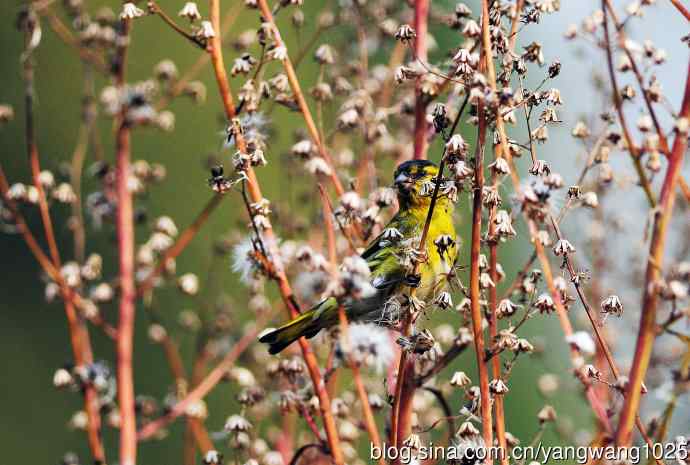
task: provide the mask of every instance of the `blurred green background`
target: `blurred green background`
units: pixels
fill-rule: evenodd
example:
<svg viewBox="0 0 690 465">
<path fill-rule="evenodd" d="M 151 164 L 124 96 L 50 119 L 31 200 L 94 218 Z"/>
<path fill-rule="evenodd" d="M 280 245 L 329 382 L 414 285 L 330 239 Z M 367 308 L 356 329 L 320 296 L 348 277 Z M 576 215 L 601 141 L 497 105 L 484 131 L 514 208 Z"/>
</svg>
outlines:
<svg viewBox="0 0 690 465">
<path fill-rule="evenodd" d="M 3 356 L 3 380 L 0 384 L 0 433 L 4 462 L 57 463 L 65 451 L 76 451 L 86 464 L 89 456 L 84 434 L 66 428 L 71 415 L 82 406 L 80 396 L 55 390 L 51 382 L 54 370 L 72 359 L 64 313 L 61 303 L 46 304 L 38 267 L 19 235 L 2 235 L 0 249 L 4 271 L 0 287 L 0 346 Z M 221 108 L 209 65 L 198 77 L 208 85 L 208 103 L 199 106 L 182 97 L 169 107 L 176 115 L 176 129 L 170 134 L 154 129 L 135 130 L 132 140 L 132 158 L 165 164 L 168 174 L 166 181 L 153 187 L 144 202 L 151 219 L 163 214 L 172 215 L 180 229 L 190 223 L 211 195 L 206 185 L 206 157 L 220 149 L 223 135 L 219 117 Z M 36 66 L 36 123 L 42 168 L 58 172 L 61 164 L 71 158 L 77 138 L 82 90 L 83 67 L 73 50 L 60 41 L 44 20 L 42 41 L 34 55 Z M 536 376 L 546 371 L 557 373 L 565 388 L 550 400 L 563 419 L 574 414 L 573 427 L 586 424 L 589 414 L 577 397 L 579 390 L 569 375 L 569 362 L 562 343 L 555 350 L 549 349 L 547 358 L 535 357 L 518 364 L 510 384 L 511 392 L 507 399 L 508 429 L 525 443 L 530 441 L 536 429 L 535 415 L 544 402 L 535 388 Z M 10 182 L 30 182 L 23 132 L 23 87 L 19 59 L 22 49 L 22 37 L 13 24 L 22 2 L 15 0 L 0 1 L 0 14 L 4 24 L 0 30 L 0 102 L 13 105 L 16 119 L 0 129 L 0 154 Z M 195 61 L 201 52 L 177 36 L 156 17 L 144 17 L 134 22 L 127 74 L 130 81 L 150 78 L 155 64 L 165 58 L 173 59 L 182 73 Z M 245 218 L 239 195 L 230 194 L 177 262 L 178 273 L 194 271 L 203 278 L 211 263 L 213 241 Z M 161 348 L 150 343 L 146 336 L 146 319 L 139 307 L 135 348 L 135 379 L 137 392 L 163 398 L 172 381 Z M 167 441 L 140 445 L 141 464 L 181 464 L 182 423 L 176 422 Z M 303 126 L 300 116 L 279 106 L 272 116 L 274 131 L 269 142 L 268 159 L 276 159 L 290 148 L 292 131 Z M 113 225 L 107 224 L 100 230 L 87 227 L 87 251 L 103 254 L 106 278 L 117 273 Z M 209 398 L 209 430 L 219 431 L 227 415 L 238 412 L 230 384 L 221 384 Z M 156 293 L 155 305 L 172 329 L 181 309 L 198 308 L 200 300 L 182 296 L 173 287 Z M 272 163 L 258 172 L 268 199 L 284 198 L 290 183 L 310 184 L 310 180 L 292 179 L 279 172 L 280 163 Z M 239 322 L 251 317 L 244 312 L 243 290 L 225 260 L 213 267 L 218 288 L 233 296 Z M 71 234 L 67 227 L 68 207 L 54 206 L 52 212 L 64 262 L 73 257 Z M 560 331 L 555 320 L 538 319 L 528 325 L 530 333 L 560 342 Z M 113 346 L 94 329 L 92 333 L 96 359 L 114 362 Z M 529 251 L 505 247 L 503 261 L 509 277 L 523 262 Z M 101 115 L 98 124 L 107 160 L 113 160 L 111 120 Z M 244 10 L 231 35 L 257 25 L 257 12 Z M 433 28 L 441 51 L 455 46 L 456 37 L 446 29 Z M 307 20 L 301 41 L 310 36 L 319 6 L 310 3 L 304 9 Z M 116 462 L 117 434 L 106 427 L 106 445 L 111 464 Z M 188 364 L 193 350 L 193 339 L 174 329 L 173 336 L 181 338 L 182 350 Z M 300 71 L 307 88 L 315 81 L 316 68 L 308 58 Z M 350 30 L 344 25 L 325 38 L 339 49 Z M 31 228 L 42 241 L 43 237 L 37 212 L 25 209 Z M 296 49 L 296 36 L 285 20 L 284 36 L 291 51 Z M 116 321 L 116 304 L 101 307 L 106 320 Z M 182 1 L 160 1 L 161 6 L 174 14 L 181 6 Z M 90 12 L 108 3 L 119 13 L 118 2 L 87 2 Z M 473 374 L 474 359 L 466 354 L 458 363 Z M 226 46 L 226 64 L 228 68 L 238 53 Z M 384 63 L 390 43 L 371 59 Z M 97 183 L 85 176 L 84 193 L 92 192 Z M 458 206 L 462 216 L 468 209 L 465 198 Z M 97 93 L 108 83 L 97 77 Z M 202 281 L 202 297 L 213 291 L 207 290 Z M 239 77 L 232 82 L 235 89 L 242 83 Z M 453 409 L 460 407 L 459 399 L 453 399 Z M 224 1 L 221 8 L 225 11 L 232 3 Z M 549 441 L 559 440 L 554 434 L 548 434 Z M 207 12 L 204 4 L 199 4 L 204 17 Z M 309 203 L 300 210 L 310 212 Z M 86 165 L 94 160 L 91 152 Z"/>
</svg>

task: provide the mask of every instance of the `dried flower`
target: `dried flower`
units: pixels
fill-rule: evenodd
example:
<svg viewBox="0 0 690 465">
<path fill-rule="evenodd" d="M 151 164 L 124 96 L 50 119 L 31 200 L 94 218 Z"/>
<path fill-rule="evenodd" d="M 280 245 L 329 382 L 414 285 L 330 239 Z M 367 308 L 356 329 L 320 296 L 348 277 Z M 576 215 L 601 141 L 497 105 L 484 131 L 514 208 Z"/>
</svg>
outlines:
<svg viewBox="0 0 690 465">
<path fill-rule="evenodd" d="M 570 242 L 564 239 L 559 239 L 555 246 L 554 245 L 553 251 L 556 256 L 566 255 L 574 253 L 576 249 Z"/>
<path fill-rule="evenodd" d="M 316 49 L 314 56 L 317 62 L 322 65 L 331 65 L 335 62 L 334 56 L 334 52 L 331 46 L 326 44 L 323 44 Z"/>
<path fill-rule="evenodd" d="M 129 20 L 139 17 L 144 16 L 145 12 L 141 9 L 136 6 L 133 2 L 127 2 L 123 4 L 123 8 L 119 18 Z"/>
<path fill-rule="evenodd" d="M 223 457 L 218 451 L 212 449 L 207 451 L 204 456 L 203 461 L 204 465 L 219 465 L 222 463 Z"/>
<path fill-rule="evenodd" d="M 202 21 L 200 26 L 196 34 L 199 38 L 207 40 L 213 38 L 216 34 L 210 21 Z"/>
<path fill-rule="evenodd" d="M 490 392 L 496 395 L 502 395 L 508 392 L 509 390 L 506 384 L 500 379 L 493 379 L 489 384 L 489 388 Z"/>
<path fill-rule="evenodd" d="M 550 295 L 546 294 L 542 294 L 537 297 L 534 306 L 542 313 L 549 314 L 555 310 L 555 304 L 553 300 Z"/>
<path fill-rule="evenodd" d="M 618 316 L 622 315 L 623 309 L 622 303 L 617 295 L 610 295 L 601 302 L 601 309 L 604 314 L 613 314 Z"/>
<path fill-rule="evenodd" d="M 434 303 L 442 309 L 446 309 L 452 307 L 452 299 L 450 293 L 446 291 L 443 292 L 442 292 L 434 299 Z"/>
<path fill-rule="evenodd" d="M 181 10 L 179 11 L 178 15 L 182 17 L 186 17 L 191 23 L 200 19 L 201 19 L 201 15 L 195 2 L 186 2 Z"/>
<path fill-rule="evenodd" d="M 577 348 L 578 351 L 586 355 L 593 355 L 596 351 L 596 346 L 590 334 L 584 331 L 578 331 L 567 337 L 565 341 Z"/>
<path fill-rule="evenodd" d="M 453 375 L 450 381 L 451 386 L 459 387 L 463 388 L 471 385 L 471 381 L 464 371 L 456 371 Z"/>
<path fill-rule="evenodd" d="M 398 29 L 395 34 L 395 39 L 400 41 L 404 43 L 410 42 L 414 38 L 416 37 L 416 31 L 410 26 L 406 24 L 402 24 Z"/>
<path fill-rule="evenodd" d="M 197 295 L 199 288 L 199 280 L 196 274 L 188 273 L 181 276 L 178 280 L 178 286 L 180 290 L 184 293 L 188 295 Z"/>
<path fill-rule="evenodd" d="M 537 417 L 540 423 L 552 422 L 556 420 L 556 411 L 551 405 L 546 405 L 538 412 Z"/>
<path fill-rule="evenodd" d="M 502 299 L 497 306 L 496 313 L 498 319 L 509 317 L 515 314 L 518 308 L 514 303 L 508 299 Z"/>
</svg>

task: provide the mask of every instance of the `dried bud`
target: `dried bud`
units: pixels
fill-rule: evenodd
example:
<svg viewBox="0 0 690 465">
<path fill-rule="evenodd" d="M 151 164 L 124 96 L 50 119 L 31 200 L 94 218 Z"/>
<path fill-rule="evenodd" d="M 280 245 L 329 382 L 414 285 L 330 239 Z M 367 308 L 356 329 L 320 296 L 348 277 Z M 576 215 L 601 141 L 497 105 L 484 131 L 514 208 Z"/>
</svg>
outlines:
<svg viewBox="0 0 690 465">
<path fill-rule="evenodd" d="M 450 381 L 451 386 L 459 387 L 463 388 L 471 385 L 471 381 L 465 372 L 461 371 L 456 371 L 453 375 Z"/>
<path fill-rule="evenodd" d="M 613 314 L 618 316 L 622 315 L 623 309 L 622 303 L 617 295 L 610 295 L 601 302 L 601 307 L 602 313 L 607 314 Z"/>
<path fill-rule="evenodd" d="M 405 43 L 409 42 L 416 37 L 416 31 L 410 26 L 406 24 L 402 24 L 398 29 L 395 34 L 395 39 Z"/>
<path fill-rule="evenodd" d="M 498 395 L 502 395 L 508 392 L 509 390 L 506 384 L 500 379 L 493 379 L 489 384 L 489 389 L 492 394 Z"/>
<path fill-rule="evenodd" d="M 540 423 L 552 422 L 556 420 L 556 412 L 553 407 L 549 405 L 545 405 L 538 413 L 537 417 Z"/>
</svg>

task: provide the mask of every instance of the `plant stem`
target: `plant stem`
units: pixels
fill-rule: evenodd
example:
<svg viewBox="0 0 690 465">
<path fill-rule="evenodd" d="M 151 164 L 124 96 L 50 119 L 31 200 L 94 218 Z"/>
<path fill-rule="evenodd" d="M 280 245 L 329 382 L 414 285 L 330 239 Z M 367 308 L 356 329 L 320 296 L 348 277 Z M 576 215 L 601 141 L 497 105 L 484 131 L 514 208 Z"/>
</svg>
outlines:
<svg viewBox="0 0 690 465">
<path fill-rule="evenodd" d="M 328 441 L 331 454 L 336 465 L 343 465 L 344 457 L 341 450 L 336 426 L 331 409 L 330 399 L 326 391 L 316 358 L 309 344 L 304 337 L 298 341 L 313 384 L 314 390 L 319 400 L 319 405 Z M 273 230 L 269 222 L 262 234 L 268 249 L 269 258 L 272 263 L 281 296 L 291 318 L 296 317 L 300 313 L 291 288 L 283 267 Z M 228 119 L 232 122 L 236 117 L 235 108 L 224 65 L 220 37 L 216 35 L 210 40 L 209 51 L 225 112 Z M 254 170 L 250 166 L 247 170 L 247 185 L 250 197 L 254 203 L 262 200 L 263 196 Z M 209 0 L 210 19 L 214 30 L 218 30 L 220 21 L 219 0 Z M 237 147 L 242 152 L 246 152 L 246 144 L 240 130 L 236 135 Z M 269 13 L 265 0 L 259 3 Z M 286 68 L 293 69 L 289 65 L 289 59 L 284 62 Z M 278 29 L 273 24 L 275 31 Z M 293 70 L 293 78 L 296 80 Z"/>
<path fill-rule="evenodd" d="M 669 154 L 669 148 L 667 138 L 659 122 L 647 89 L 645 88 L 644 79 L 636 60 L 635 57 L 628 47 L 628 41 L 623 26 L 620 22 L 612 5 L 610 0 L 605 0 L 605 9 L 607 9 L 615 26 L 619 39 L 620 48 L 623 49 L 631 65 L 632 71 L 635 76 L 642 95 L 656 131 L 659 140 L 661 151 L 667 158 Z M 687 201 L 690 201 L 690 194 L 687 192 L 688 186 L 682 176 L 678 181 Z"/>
<path fill-rule="evenodd" d="M 417 78 L 415 85 L 415 115 L 414 138 L 414 159 L 425 159 L 427 155 L 428 142 L 427 138 L 428 126 L 426 119 L 426 109 L 427 103 L 424 95 L 421 90 L 422 84 L 422 76 Z M 415 56 L 420 60 L 426 62 L 428 57 L 427 50 L 428 21 L 429 7 L 429 0 L 414 0 L 414 28 L 416 32 L 416 37 L 414 43 Z"/>
<path fill-rule="evenodd" d="M 237 359 L 255 339 L 259 332 L 259 328 L 265 323 L 266 318 L 262 318 L 253 329 L 245 333 L 242 338 L 233 345 L 232 349 L 219 364 L 208 373 L 208 375 L 181 400 L 165 415 L 148 423 L 142 427 L 137 436 L 139 440 L 145 440 L 150 438 L 162 428 L 168 425 L 178 417 L 184 414 L 189 406 L 205 397 L 223 378 L 234 364 Z"/>
<path fill-rule="evenodd" d="M 179 256 L 193 239 L 220 203 L 223 198 L 222 194 L 216 194 L 208 201 L 203 210 L 199 213 L 195 219 L 180 235 L 173 245 L 167 249 L 154 269 L 149 273 L 144 281 L 139 286 L 137 290 L 137 296 L 140 297 L 150 290 L 154 286 L 156 278 L 164 271 L 168 262 Z"/>
<path fill-rule="evenodd" d="M 481 245 L 482 211 L 482 197 L 484 184 L 483 157 L 486 135 L 486 124 L 484 106 L 480 101 L 478 108 L 479 127 L 475 152 L 473 198 L 470 261 L 470 289 L 469 295 L 471 303 L 471 316 L 475 350 L 479 377 L 480 397 L 480 407 L 482 426 L 482 437 L 488 448 L 493 442 L 491 402 L 491 396 L 489 390 L 489 377 L 487 365 L 485 361 L 485 345 L 482 324 L 483 320 L 480 301 L 481 297 L 480 290 L 480 272 L 479 261 Z M 491 463 L 491 459 L 487 458 L 485 463 Z"/>
<path fill-rule="evenodd" d="M 679 0 L 670 0 L 670 1 L 676 8 L 686 19 L 686 20 L 690 21 L 690 11 L 681 4 Z"/>
<path fill-rule="evenodd" d="M 603 353 L 610 369 L 616 381 L 620 378 L 620 373 L 615 363 L 613 356 L 604 336 L 601 333 L 598 322 L 594 318 L 594 313 L 583 292 L 572 262 L 567 253 L 564 256 L 564 263 L 574 286 L 592 327 L 594 331 L 599 347 Z M 651 440 L 647 434 L 646 429 L 638 414 L 635 420 L 636 425 L 641 434 L 650 448 L 654 446 Z M 562 238 L 560 228 L 552 215 L 548 215 L 557 237 L 560 241 Z M 661 459 L 655 458 L 658 465 L 663 465 Z"/>
<path fill-rule="evenodd" d="M 117 356 L 117 384 L 118 402 L 121 417 L 119 459 L 122 465 L 135 465 L 137 450 L 135 399 L 133 375 L 133 345 L 135 314 L 134 253 L 135 242 L 133 218 L 133 203 L 132 194 L 128 186 L 131 150 L 130 143 L 130 128 L 127 118 L 128 107 L 124 104 L 120 113 L 116 139 L 116 179 L 117 213 L 116 219 L 118 251 L 120 290 L 119 319 L 116 344 Z M 124 88 L 127 51 L 126 39 L 118 49 L 117 64 L 115 79 L 121 92 Z M 130 20 L 123 19 L 121 25 L 123 39 L 129 38 Z"/>
<path fill-rule="evenodd" d="M 27 242 L 37 258 L 42 255 L 45 265 L 51 265 L 58 280 L 64 303 L 75 364 L 79 366 L 88 366 L 94 361 L 87 328 L 77 311 L 72 296 L 60 273 L 61 262 L 45 192 L 40 181 L 41 169 L 35 131 L 34 116 L 34 100 L 35 96 L 33 58 L 29 52 L 24 58 L 23 67 L 25 86 L 25 135 L 30 168 L 34 185 L 38 193 L 38 201 L 41 219 L 50 255 L 50 260 L 43 252 L 39 245 L 33 240 L 33 248 L 29 239 L 33 239 L 29 229 L 21 216 L 14 215 L 23 223 L 22 231 Z M 88 441 L 94 461 L 99 464 L 105 464 L 105 453 L 100 436 L 101 422 L 97 395 L 93 386 L 89 384 L 84 389 L 85 410 L 88 418 L 87 427 Z M 30 32 L 27 27 L 25 38 L 25 50 L 29 51 Z M 7 188 L 4 173 L 2 173 L 3 194 L 6 198 Z M 12 208 L 16 214 L 18 211 L 11 201 Z"/>
<path fill-rule="evenodd" d="M 606 4 L 606 0 L 602 0 L 602 9 L 604 13 L 604 19 L 603 23 L 604 29 L 604 41 L 607 60 L 607 65 L 612 87 L 612 97 L 620 122 L 625 142 L 639 179 L 639 181 L 647 197 L 649 203 L 652 208 L 656 205 L 656 200 L 640 160 L 640 154 L 633 140 L 627 125 L 625 116 L 622 106 L 622 99 L 620 94 L 613 63 L 612 49 L 609 37 L 608 24 L 608 17 Z"/>
<path fill-rule="evenodd" d="M 658 296 L 658 284 L 660 279 L 668 227 L 672 215 L 676 190 L 687 146 L 687 134 L 679 133 L 676 137 L 670 154 L 668 166 L 661 190 L 658 212 L 655 217 L 645 277 L 640 322 L 630 378 L 615 438 L 616 444 L 623 447 L 628 446 L 632 439 L 632 430 L 641 400 L 641 386 L 649 364 L 654 340 L 656 336 L 656 316 Z M 686 74 L 685 92 L 679 116 L 686 119 L 690 114 L 690 62 Z"/>
<path fill-rule="evenodd" d="M 337 171 L 333 162 L 325 146 L 325 141 L 322 140 L 320 136 L 312 115 L 307 104 L 298 79 L 290 59 L 287 55 L 281 62 L 288 78 L 288 80 L 306 124 L 309 133 L 312 140 L 317 147 L 320 155 L 328 164 L 331 168 L 331 173 L 329 176 L 338 195 L 341 196 L 345 191 L 337 175 Z M 274 20 L 273 15 L 268 5 L 266 0 L 258 0 L 258 4 L 264 20 L 271 26 L 274 34 L 275 45 L 287 49 L 286 45 L 282 39 L 280 32 Z"/>
</svg>

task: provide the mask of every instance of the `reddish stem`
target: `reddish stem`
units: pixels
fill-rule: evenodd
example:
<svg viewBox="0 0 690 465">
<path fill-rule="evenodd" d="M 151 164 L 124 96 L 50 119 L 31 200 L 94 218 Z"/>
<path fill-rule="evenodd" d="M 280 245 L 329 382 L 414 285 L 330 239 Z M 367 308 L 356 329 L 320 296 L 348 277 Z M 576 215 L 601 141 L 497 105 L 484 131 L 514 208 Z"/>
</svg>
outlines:
<svg viewBox="0 0 690 465">
<path fill-rule="evenodd" d="M 37 258 L 42 255 L 44 267 L 50 266 L 54 271 L 54 275 L 59 285 L 64 302 L 73 353 L 75 364 L 83 366 L 93 363 L 93 357 L 87 328 L 76 310 L 72 292 L 65 284 L 60 272 L 61 262 L 45 192 L 40 181 L 40 174 L 41 170 L 34 123 L 34 73 L 32 57 L 27 55 L 24 60 L 25 99 L 26 109 L 25 125 L 26 142 L 30 168 L 34 185 L 37 190 L 39 209 L 51 259 L 46 256 L 34 239 L 28 227 L 12 202 L 8 202 L 17 217 L 18 223 L 22 223 L 22 231 L 25 239 Z M 88 384 L 84 390 L 85 410 L 88 418 L 87 427 L 88 441 L 95 463 L 105 463 L 105 453 L 100 436 L 101 422 L 97 395 L 92 385 Z M 3 194 L 6 198 L 7 188 L 4 173 L 1 173 Z M 29 37 L 27 33 L 27 51 Z"/>
<path fill-rule="evenodd" d="M 489 377 L 487 365 L 485 359 L 485 345 L 482 324 L 481 299 L 479 278 L 480 274 L 479 260 L 481 245 L 482 213 L 482 193 L 484 185 L 483 160 L 483 154 L 486 136 L 486 128 L 484 107 L 481 101 L 478 107 L 479 124 L 477 145 L 475 151 L 475 164 L 474 168 L 475 176 L 473 200 L 470 263 L 470 293 L 472 326 L 478 370 L 481 402 L 480 406 L 482 425 L 482 436 L 487 447 L 493 444 L 491 401 L 489 389 Z M 491 463 L 491 459 L 487 458 L 487 463 Z"/>
<path fill-rule="evenodd" d="M 331 454 L 336 465 L 344 464 L 344 457 L 340 447 L 338 433 L 331 409 L 330 399 L 326 390 L 316 358 L 305 338 L 300 338 L 298 341 L 317 396 Z M 270 224 L 263 231 L 263 238 L 274 269 L 274 277 L 278 283 L 279 292 L 291 318 L 298 316 L 300 312 L 296 305 L 293 293 L 282 264 L 273 230 Z M 229 86 L 226 71 L 224 67 L 220 37 L 217 35 L 210 40 L 209 50 L 226 115 L 231 122 L 236 116 L 235 108 Z M 252 202 L 260 202 L 263 198 L 256 174 L 250 166 L 246 171 L 247 177 L 246 183 Z M 210 10 L 210 17 L 214 30 L 218 30 L 220 25 L 219 0 L 209 0 Z M 278 30 L 272 20 L 272 16 L 265 1 L 260 1 L 260 5 L 267 20 L 272 24 L 276 37 L 280 38 Z M 290 80 L 297 80 L 290 62 L 286 58 L 283 62 Z M 246 151 L 246 143 L 240 131 L 236 135 L 237 146 L 240 151 Z M 308 108 L 303 113 L 306 122 L 309 118 Z M 336 189 L 338 189 L 337 178 L 335 176 Z M 293 86 L 293 91 L 297 94 L 297 90 Z"/>
<path fill-rule="evenodd" d="M 116 222 L 117 232 L 120 290 L 119 319 L 116 343 L 117 359 L 117 389 L 121 420 L 120 433 L 120 451 L 119 460 L 122 465 L 135 465 L 137 450 L 135 400 L 133 373 L 133 345 L 135 314 L 134 251 L 135 245 L 132 194 L 128 186 L 130 171 L 130 129 L 127 119 L 127 107 L 123 106 L 119 119 L 119 124 L 116 136 L 116 179 L 117 213 Z M 124 89 L 127 48 L 127 40 L 123 40 L 118 50 L 116 82 L 120 89 Z M 122 24 L 122 34 L 125 39 L 129 37 L 130 20 L 123 19 Z"/>
<path fill-rule="evenodd" d="M 679 0 L 670 0 L 670 1 L 676 8 L 686 19 L 686 20 L 690 21 L 690 11 L 685 7 L 681 4 Z"/>
<path fill-rule="evenodd" d="M 668 166 L 661 190 L 658 212 L 655 218 L 650 246 L 649 260 L 647 264 L 640 322 L 630 378 L 615 440 L 618 446 L 628 446 L 632 439 L 632 432 L 641 399 L 641 386 L 649 364 L 654 340 L 656 336 L 656 316 L 658 297 L 658 284 L 661 278 L 661 272 L 668 228 L 673 210 L 676 190 L 687 146 L 687 134 L 679 133 L 676 137 L 670 154 Z M 690 114 L 690 62 L 686 74 L 685 92 L 679 116 L 686 119 Z"/>
<path fill-rule="evenodd" d="M 130 170 L 130 130 L 123 121 L 117 135 L 116 189 L 118 201 L 117 220 L 117 234 L 119 257 L 120 281 L 120 297 L 117 345 L 118 401 L 121 415 L 120 460 L 123 465 L 134 465 L 136 461 L 136 421 L 132 362 L 135 310 L 134 255 L 133 200 L 127 184 Z"/>
</svg>

